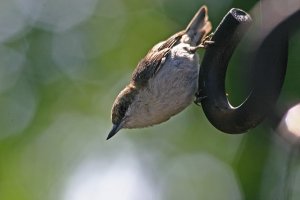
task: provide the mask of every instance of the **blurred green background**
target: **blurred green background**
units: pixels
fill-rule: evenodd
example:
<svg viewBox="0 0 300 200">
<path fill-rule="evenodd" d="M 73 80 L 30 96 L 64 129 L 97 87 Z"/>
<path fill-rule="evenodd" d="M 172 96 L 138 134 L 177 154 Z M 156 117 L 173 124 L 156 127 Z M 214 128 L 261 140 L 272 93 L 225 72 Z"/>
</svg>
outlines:
<svg viewBox="0 0 300 200">
<path fill-rule="evenodd" d="M 184 28 L 201 5 L 207 4 L 214 29 L 230 8 L 235 7 L 250 11 L 258 1 L 228 0 L 151 0 L 0 0 L 0 200 L 167 200 L 197 200 L 282 199 L 286 165 L 289 149 L 284 140 L 279 137 L 266 125 L 262 125 L 242 135 L 227 135 L 215 129 L 205 117 L 201 108 L 193 104 L 184 111 L 163 124 L 145 129 L 131 130 L 123 130 L 110 140 L 105 140 L 111 127 L 110 114 L 111 105 L 119 91 L 128 83 L 131 74 L 137 63 L 155 43 Z M 283 90 L 280 101 L 286 103 L 299 102 L 300 97 L 299 70 L 300 34 L 296 33 L 290 42 L 289 65 Z M 239 65 L 243 61 L 237 52 L 230 64 L 227 81 L 227 92 L 234 105 L 238 105 L 246 95 Z M 293 172 L 294 180 L 290 183 L 291 191 L 291 199 L 300 199 L 300 165 L 295 165 Z"/>
</svg>

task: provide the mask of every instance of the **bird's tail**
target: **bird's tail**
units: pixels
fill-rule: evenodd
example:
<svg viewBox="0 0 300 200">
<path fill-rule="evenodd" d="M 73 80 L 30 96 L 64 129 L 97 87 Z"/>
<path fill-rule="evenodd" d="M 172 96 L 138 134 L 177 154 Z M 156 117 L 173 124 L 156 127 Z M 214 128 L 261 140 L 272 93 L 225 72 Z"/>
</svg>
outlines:
<svg viewBox="0 0 300 200">
<path fill-rule="evenodd" d="M 197 12 L 193 18 L 190 22 L 185 30 L 186 32 L 187 38 L 185 38 L 189 41 L 184 41 L 191 44 L 192 45 L 199 45 L 208 33 L 211 31 L 212 27 L 211 23 L 208 18 L 208 10 L 206 6 L 202 6 Z"/>
</svg>

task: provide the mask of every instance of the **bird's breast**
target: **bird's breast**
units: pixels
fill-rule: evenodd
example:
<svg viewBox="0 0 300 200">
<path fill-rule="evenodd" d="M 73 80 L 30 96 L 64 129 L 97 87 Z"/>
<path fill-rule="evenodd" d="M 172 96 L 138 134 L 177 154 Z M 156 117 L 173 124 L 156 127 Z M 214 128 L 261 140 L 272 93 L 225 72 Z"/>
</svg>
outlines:
<svg viewBox="0 0 300 200">
<path fill-rule="evenodd" d="M 135 119 L 131 127 L 144 127 L 160 123 L 166 121 L 172 116 L 178 113 L 188 106 L 193 101 L 195 92 L 197 91 L 199 63 L 199 58 L 197 54 L 192 54 L 183 49 L 183 46 L 188 44 L 184 44 L 180 46 L 178 45 L 172 49 L 165 62 L 156 75 L 149 80 L 147 87 L 141 89 L 136 97 L 134 106 L 132 106 L 132 112 L 136 113 Z"/>
</svg>

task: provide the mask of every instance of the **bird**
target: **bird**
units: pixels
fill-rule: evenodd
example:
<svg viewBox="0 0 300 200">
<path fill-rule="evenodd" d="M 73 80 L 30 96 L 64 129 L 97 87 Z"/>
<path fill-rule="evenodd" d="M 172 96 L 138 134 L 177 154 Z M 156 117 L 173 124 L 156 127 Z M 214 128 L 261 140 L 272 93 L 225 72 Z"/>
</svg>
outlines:
<svg viewBox="0 0 300 200">
<path fill-rule="evenodd" d="M 111 112 L 111 118 L 113 126 L 107 137 L 107 141 L 121 129 L 143 128 L 159 124 L 166 121 L 183 110 L 193 102 L 198 85 L 198 74 L 200 66 L 200 62 L 199 55 L 195 52 L 200 48 L 205 48 L 214 42 L 211 39 L 213 33 L 209 34 L 212 28 L 211 23 L 208 18 L 208 9 L 204 4 L 196 13 L 188 25 L 185 29 L 176 33 L 165 40 L 158 43 L 151 48 L 143 59 L 142 58 L 133 72 L 129 83 L 117 96 L 113 104 Z"/>
</svg>

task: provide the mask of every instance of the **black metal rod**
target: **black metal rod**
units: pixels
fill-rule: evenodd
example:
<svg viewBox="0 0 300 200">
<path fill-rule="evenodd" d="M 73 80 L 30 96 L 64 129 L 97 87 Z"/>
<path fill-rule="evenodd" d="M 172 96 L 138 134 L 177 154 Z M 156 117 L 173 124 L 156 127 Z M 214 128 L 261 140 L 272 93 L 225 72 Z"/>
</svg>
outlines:
<svg viewBox="0 0 300 200">
<path fill-rule="evenodd" d="M 216 30 L 212 40 L 216 42 L 207 48 L 201 66 L 199 74 L 199 94 L 206 97 L 201 103 L 206 116 L 213 126 L 222 131 L 231 134 L 242 133 L 257 126 L 274 107 L 280 93 L 284 78 L 287 65 L 288 51 L 288 34 L 290 29 L 299 26 L 300 18 L 300 14 L 299 10 L 275 26 L 275 28 L 264 35 L 264 38 L 260 38 L 259 43 L 255 52 L 252 63 L 253 72 L 255 72 L 255 81 L 252 85 L 252 91 L 244 102 L 240 106 L 236 107 L 231 106 L 227 98 L 225 90 L 225 77 L 229 61 L 236 47 L 250 26 L 251 24 L 251 17 L 245 12 L 239 9 L 231 9 L 222 21 Z"/>
</svg>

